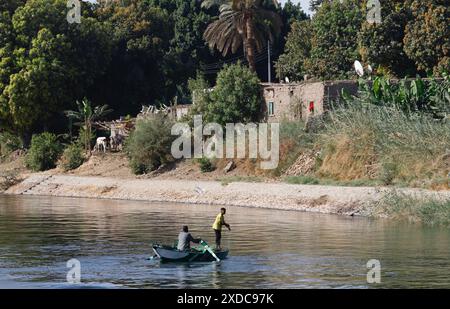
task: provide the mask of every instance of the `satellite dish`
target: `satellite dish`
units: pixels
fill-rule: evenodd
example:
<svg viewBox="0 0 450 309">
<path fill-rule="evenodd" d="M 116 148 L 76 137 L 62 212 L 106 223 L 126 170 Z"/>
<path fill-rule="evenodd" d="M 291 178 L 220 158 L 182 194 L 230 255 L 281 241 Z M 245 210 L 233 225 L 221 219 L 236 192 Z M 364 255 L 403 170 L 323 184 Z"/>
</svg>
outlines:
<svg viewBox="0 0 450 309">
<path fill-rule="evenodd" d="M 290 81 L 288 77 L 285 77 L 285 79 L 286 83 L 290 83 Z"/>
<path fill-rule="evenodd" d="M 356 60 L 354 64 L 354 67 L 356 72 L 359 77 L 363 77 L 364 75 L 364 69 L 361 63 L 357 60 Z"/>
<path fill-rule="evenodd" d="M 373 69 L 371 65 L 368 65 L 367 70 L 369 74 L 372 74 L 373 73 Z"/>
</svg>

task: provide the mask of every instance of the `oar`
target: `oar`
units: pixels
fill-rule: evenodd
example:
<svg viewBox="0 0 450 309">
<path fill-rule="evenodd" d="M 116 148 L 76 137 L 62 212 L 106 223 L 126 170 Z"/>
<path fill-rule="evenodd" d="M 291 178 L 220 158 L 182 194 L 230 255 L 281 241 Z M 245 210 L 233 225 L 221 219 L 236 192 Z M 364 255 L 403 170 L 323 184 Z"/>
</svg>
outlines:
<svg viewBox="0 0 450 309">
<path fill-rule="evenodd" d="M 202 240 L 201 243 L 202 246 L 215 258 L 217 262 L 220 262 L 221 261 L 214 252 L 204 240 Z"/>
</svg>

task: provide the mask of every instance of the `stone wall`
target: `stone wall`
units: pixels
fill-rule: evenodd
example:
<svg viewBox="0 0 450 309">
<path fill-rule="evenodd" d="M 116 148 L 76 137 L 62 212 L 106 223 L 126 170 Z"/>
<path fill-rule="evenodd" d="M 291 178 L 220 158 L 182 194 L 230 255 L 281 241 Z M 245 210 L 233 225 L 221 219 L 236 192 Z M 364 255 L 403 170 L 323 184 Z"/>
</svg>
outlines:
<svg viewBox="0 0 450 309">
<path fill-rule="evenodd" d="M 343 88 L 350 94 L 356 94 L 358 89 L 358 85 L 357 81 L 345 80 L 341 81 L 313 82 L 309 82 L 285 84 L 265 83 L 261 84 L 264 100 L 261 109 L 261 121 L 274 122 L 279 122 L 285 119 L 290 120 L 302 119 L 306 120 L 312 115 L 320 115 L 331 108 L 331 102 L 339 103 L 341 94 Z M 176 111 L 176 115 L 178 120 L 188 112 L 191 106 L 189 105 L 179 105 Z"/>
<path fill-rule="evenodd" d="M 351 94 L 356 94 L 358 89 L 358 85 L 356 81 L 331 81 L 329 82 L 307 82 L 296 84 L 262 84 L 263 89 L 264 103 L 262 109 L 262 119 L 271 122 L 278 122 L 284 119 L 290 120 L 301 119 L 306 120 L 312 115 L 319 115 L 330 109 L 331 103 L 335 102 L 339 103 L 341 93 L 343 88 Z"/>
</svg>

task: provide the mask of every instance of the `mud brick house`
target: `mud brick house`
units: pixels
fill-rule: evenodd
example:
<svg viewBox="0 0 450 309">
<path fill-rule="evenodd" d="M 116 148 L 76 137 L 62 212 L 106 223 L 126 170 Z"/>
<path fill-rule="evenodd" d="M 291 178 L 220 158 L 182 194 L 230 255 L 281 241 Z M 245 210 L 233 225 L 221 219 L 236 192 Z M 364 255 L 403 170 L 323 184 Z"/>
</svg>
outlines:
<svg viewBox="0 0 450 309">
<path fill-rule="evenodd" d="M 284 84 L 262 83 L 264 100 L 262 118 L 268 122 L 278 122 L 284 119 L 292 120 L 299 119 L 307 120 L 310 115 L 319 115 L 330 108 L 332 102 L 340 103 L 339 102 L 343 88 L 350 94 L 356 94 L 358 89 L 358 85 L 357 81 L 345 80 L 339 81 L 315 82 L 308 82 Z"/>
</svg>

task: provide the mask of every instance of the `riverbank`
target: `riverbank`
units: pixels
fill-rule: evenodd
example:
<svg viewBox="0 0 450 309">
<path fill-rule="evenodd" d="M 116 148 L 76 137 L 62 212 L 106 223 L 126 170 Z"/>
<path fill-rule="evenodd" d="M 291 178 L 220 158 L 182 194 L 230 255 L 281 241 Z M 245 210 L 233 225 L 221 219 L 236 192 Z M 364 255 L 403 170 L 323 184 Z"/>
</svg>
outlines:
<svg viewBox="0 0 450 309">
<path fill-rule="evenodd" d="M 250 207 L 284 210 L 304 211 L 329 214 L 371 216 L 375 214 L 374 206 L 393 190 L 388 188 L 358 187 L 345 187 L 310 185 L 295 185 L 283 183 L 252 183 L 240 182 L 226 183 L 214 181 L 143 179 L 124 179 L 108 177 L 77 176 L 46 173 L 40 173 L 31 175 L 20 183 L 8 189 L 4 194 L 53 196 L 60 197 L 77 197 L 103 199 L 137 200 L 142 201 L 199 204 Z M 415 189 L 396 189 L 403 195 L 413 198 L 420 197 L 441 200 L 450 200 L 450 191 L 439 192 Z M 382 217 L 383 212 L 376 215 Z"/>
</svg>

